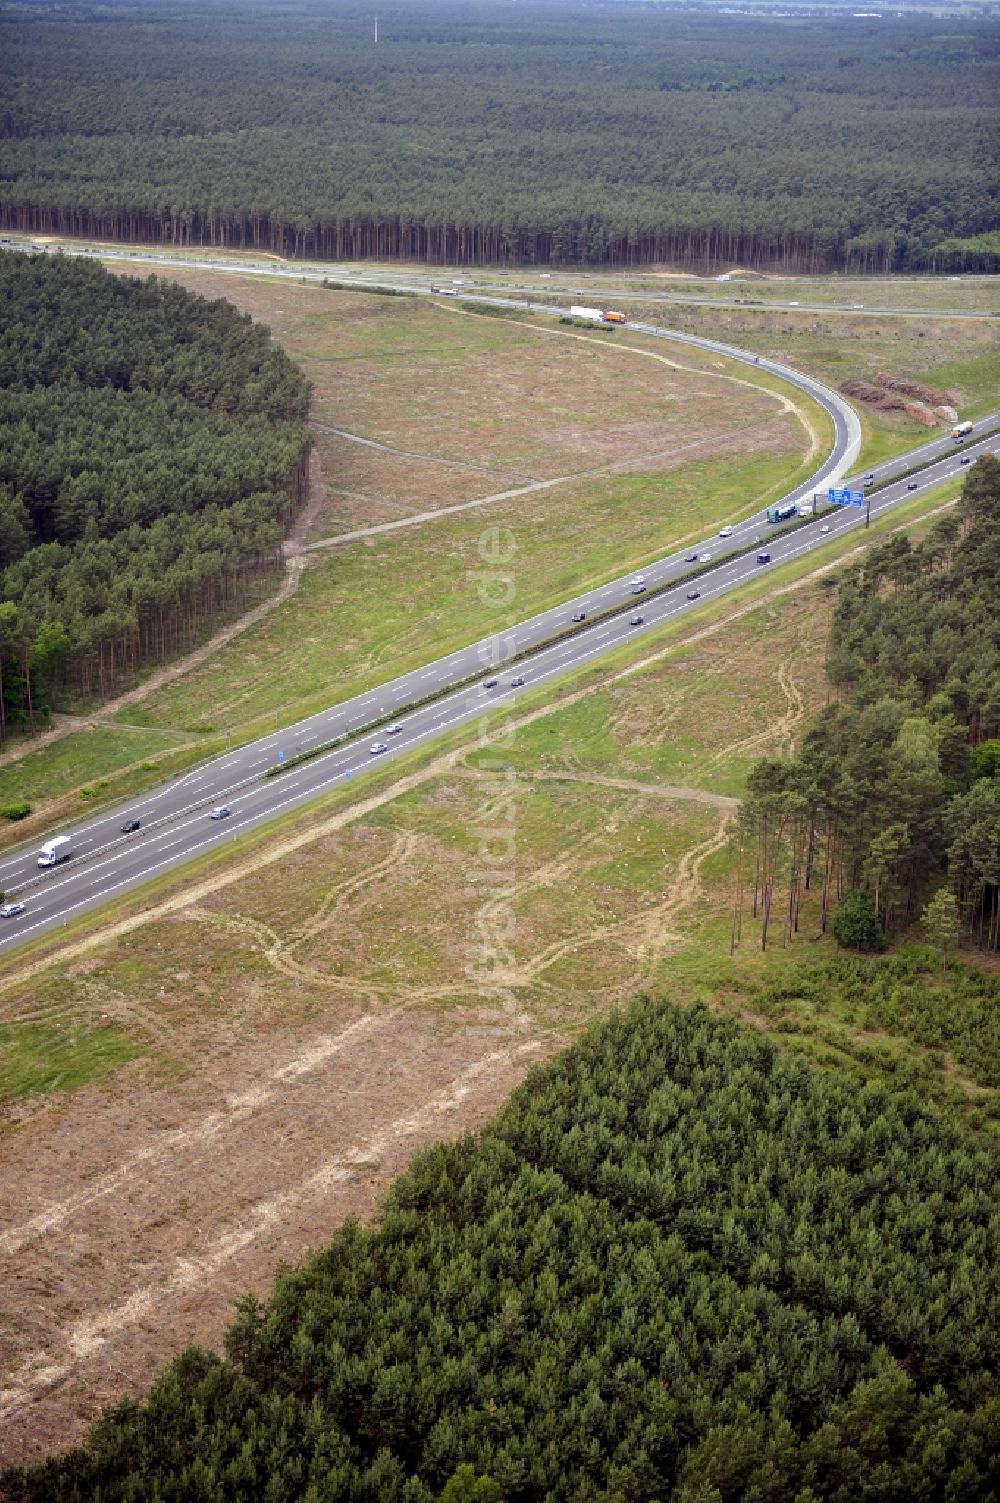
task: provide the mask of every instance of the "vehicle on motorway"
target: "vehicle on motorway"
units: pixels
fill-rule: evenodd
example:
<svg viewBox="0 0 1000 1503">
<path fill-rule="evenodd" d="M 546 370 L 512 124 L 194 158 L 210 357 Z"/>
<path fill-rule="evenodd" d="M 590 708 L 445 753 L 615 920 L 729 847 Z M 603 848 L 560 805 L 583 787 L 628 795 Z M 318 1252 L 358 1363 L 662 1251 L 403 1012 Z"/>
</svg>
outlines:
<svg viewBox="0 0 1000 1503">
<path fill-rule="evenodd" d="M 808 503 L 801 503 L 797 509 L 797 514 L 801 517 L 806 517 L 813 514 L 813 507 Z"/>
<path fill-rule="evenodd" d="M 623 324 L 627 322 L 626 314 L 617 310 L 606 309 L 580 305 L 571 305 L 569 312 L 571 317 L 616 324 Z"/>
<path fill-rule="evenodd" d="M 828 534 L 831 530 L 830 523 L 822 524 L 820 531 L 824 534 Z"/>
<path fill-rule="evenodd" d="M 17 916 L 25 911 L 25 904 L 19 901 L 15 901 L 0 906 L 0 917 L 7 918 L 11 918 Z"/>
<path fill-rule="evenodd" d="M 770 523 L 777 523 L 788 519 L 792 517 L 796 514 L 796 503 L 774 504 L 767 509 L 767 521 Z"/>
<path fill-rule="evenodd" d="M 907 484 L 907 491 L 914 491 L 918 489 L 918 481 L 914 480 L 910 480 Z"/>
<path fill-rule="evenodd" d="M 692 601 L 697 600 L 700 596 L 700 591 L 696 590 L 687 591 L 687 600 Z"/>
<path fill-rule="evenodd" d="M 733 526 L 728 524 L 721 529 L 720 528 L 719 537 L 726 538 L 732 535 L 734 530 Z"/>
<path fill-rule="evenodd" d="M 62 862 L 71 858 L 73 853 L 71 836 L 64 836 L 55 838 L 42 845 L 37 858 L 37 866 L 44 868 L 51 868 Z"/>
<path fill-rule="evenodd" d="M 483 689 L 491 689 L 497 687 L 499 680 L 495 677 L 483 681 Z"/>
<path fill-rule="evenodd" d="M 638 573 L 633 576 L 633 584 L 645 584 L 645 576 Z"/>
<path fill-rule="evenodd" d="M 401 733 L 403 729 L 402 724 L 395 723 L 387 727 L 386 734 L 391 735 L 397 735 Z"/>
<path fill-rule="evenodd" d="M 685 557 L 685 562 L 692 563 L 696 563 L 699 559 L 699 554 L 696 552 Z"/>
<path fill-rule="evenodd" d="M 960 463 L 963 465 L 969 465 L 972 461 L 972 455 L 966 454 L 961 456 Z"/>
<path fill-rule="evenodd" d="M 952 437 L 957 440 L 963 439 L 973 432 L 974 425 L 969 420 L 956 425 L 951 431 Z"/>
<path fill-rule="evenodd" d="M 371 745 L 369 749 L 369 754 L 372 756 L 376 756 L 385 753 L 388 749 L 387 743 L 381 742 L 376 742 Z"/>
<path fill-rule="evenodd" d="M 575 623 L 583 622 L 586 618 L 586 611 L 577 611 L 572 617 L 572 621 Z"/>
<path fill-rule="evenodd" d="M 632 594 L 640 594 L 645 592 L 646 587 L 644 583 L 635 583 L 632 587 Z"/>
<path fill-rule="evenodd" d="M 217 806 L 211 810 L 210 817 L 213 820 L 221 820 L 231 816 L 231 809 L 227 806 Z"/>
<path fill-rule="evenodd" d="M 758 565 L 765 565 L 771 563 L 771 553 L 764 551 L 757 554 L 756 561 Z"/>
<path fill-rule="evenodd" d="M 635 626 L 643 625 L 643 616 L 638 614 L 630 617 L 630 625 Z"/>
<path fill-rule="evenodd" d="M 121 833 L 126 834 L 132 833 L 140 829 L 142 823 L 137 819 L 129 819 L 121 828 Z"/>
<path fill-rule="evenodd" d="M 519 687 L 524 685 L 525 681 L 524 677 L 519 675 L 513 678 L 510 682 L 512 687 Z"/>
<path fill-rule="evenodd" d="M 710 553 L 706 552 L 698 555 L 698 562 L 705 563 L 711 562 L 712 556 Z"/>
</svg>

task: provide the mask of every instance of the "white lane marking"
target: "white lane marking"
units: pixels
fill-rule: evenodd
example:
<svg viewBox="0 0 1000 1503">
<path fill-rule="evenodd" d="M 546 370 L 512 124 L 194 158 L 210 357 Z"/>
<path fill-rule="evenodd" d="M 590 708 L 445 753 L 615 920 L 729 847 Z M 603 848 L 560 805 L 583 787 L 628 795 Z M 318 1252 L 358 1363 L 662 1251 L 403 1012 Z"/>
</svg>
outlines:
<svg viewBox="0 0 1000 1503">
<path fill-rule="evenodd" d="M 555 655 L 550 667 L 541 667 L 548 653 L 544 651 L 534 661 L 542 671 L 533 670 L 532 686 L 557 673 L 569 670 L 605 650 L 605 642 L 616 635 L 614 624 L 609 622 L 605 641 L 593 638 L 595 645 L 588 651 L 566 661 L 560 661 L 557 655 L 564 650 L 566 644 L 559 644 L 548 651 Z M 390 750 L 400 752 L 455 724 L 473 718 L 478 707 L 467 703 L 463 713 L 433 724 L 410 740 L 396 742 Z M 295 802 L 313 798 L 342 778 L 344 769 L 340 768 L 332 777 L 317 785 L 290 795 L 289 798 L 269 807 L 266 817 L 271 817 L 280 810 Z M 18 933 L 27 933 L 58 920 L 86 905 L 93 904 L 133 880 L 127 879 L 53 915 L 28 929 L 20 929 Z M 690 609 L 695 603 L 684 600 L 643 622 L 641 626 L 627 629 L 620 638 L 624 642 L 640 631 L 647 631 L 652 627 L 666 622 L 679 612 Z M 759 575 L 755 566 L 742 573 L 732 578 L 723 578 L 702 592 L 700 599 L 708 599 L 726 589 L 733 589 Z M 813 534 L 809 528 L 809 534 L 800 545 L 781 554 L 776 563 L 786 562 L 816 546 L 821 546 L 823 541 L 829 534 Z M 858 516 L 843 520 L 836 531 L 845 532 L 863 525 L 863 518 Z M 248 829 L 264 821 L 258 817 L 232 826 L 227 826 L 228 831 Z M 888 496 L 881 506 L 872 506 L 871 515 L 876 516 L 890 509 L 896 503 Z M 441 701 L 441 708 L 446 708 L 452 699 L 466 697 L 467 690 L 459 690 L 456 694 Z M 309 770 L 303 769 L 301 774 L 291 773 L 292 778 L 314 770 L 327 761 L 327 757 L 320 757 Z M 137 847 L 131 846 L 128 852 L 119 852 L 102 865 L 110 865 L 124 855 L 133 853 Z M 188 849 L 189 857 L 211 843 L 210 839 Z M 503 690 L 499 695 L 491 696 L 489 704 L 510 697 Z M 348 752 L 352 755 L 356 747 L 331 752 L 327 756 L 338 756 Z M 246 798 L 265 790 L 256 787 L 240 797 Z M 44 889 L 48 893 L 56 892 L 64 882 Z M 412 721 L 417 715 L 426 713 L 426 707 L 406 718 Z M 158 865 L 150 869 L 149 875 L 160 869 Z M 0 949 L 6 941 L 0 939 Z M 359 771 L 367 764 L 360 763 Z M 482 707 L 481 702 L 477 702 L 480 711 Z M 189 826 L 196 821 L 190 819 Z"/>
</svg>

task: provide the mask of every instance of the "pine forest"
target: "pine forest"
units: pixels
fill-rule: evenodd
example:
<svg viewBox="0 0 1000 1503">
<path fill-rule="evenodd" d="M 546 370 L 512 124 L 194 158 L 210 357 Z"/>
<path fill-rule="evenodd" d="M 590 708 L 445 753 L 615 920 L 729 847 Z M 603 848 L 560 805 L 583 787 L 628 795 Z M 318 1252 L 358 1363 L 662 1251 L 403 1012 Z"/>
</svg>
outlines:
<svg viewBox="0 0 1000 1503">
<path fill-rule="evenodd" d="M 101 7 L 69 4 L 0 8 L 0 137 L 3 141 L 0 225 L 30 233 L 232 248 L 331 258 L 402 257 L 437 263 L 736 264 L 803 271 L 996 270 L 1000 265 L 997 118 L 1000 66 L 996 20 L 986 15 L 882 14 L 770 15 L 645 5 L 399 3 L 376 18 L 372 7 L 201 5 L 181 1 Z"/>
<path fill-rule="evenodd" d="M 202 639 L 221 616 L 235 614 L 277 586 L 281 540 L 305 490 L 307 385 L 293 364 L 256 325 L 223 300 L 210 303 L 168 283 L 116 278 L 96 264 L 52 256 L 0 256 L 0 739 L 8 722 L 34 722 L 60 687 L 85 698 L 106 697 L 144 665 L 164 659 Z"/>
<path fill-rule="evenodd" d="M 1000 1211 L 997 1158 L 914 1097 L 782 1059 L 769 1041 L 705 1011 L 646 999 L 601 1025 L 553 1063 L 536 1071 L 479 1139 L 430 1150 L 397 1182 L 376 1228 L 349 1225 L 299 1269 L 282 1275 L 268 1304 L 246 1297 L 228 1334 L 226 1359 L 192 1348 L 162 1376 L 146 1405 L 124 1404 L 104 1417 L 87 1447 L 2 1480 L 7 1503 L 57 1503 L 61 1500 L 323 1500 L 351 1503 L 587 1503 L 598 1500 L 979 1503 L 1000 1497 Z"/>
<path fill-rule="evenodd" d="M 834 697 L 807 734 L 794 760 L 762 760 L 751 773 L 741 816 L 741 840 L 753 917 L 760 919 L 762 943 L 797 929 L 802 894 L 819 890 L 821 928 L 832 920 L 834 934 L 876 949 L 887 932 L 916 920 L 923 900 L 946 877 L 960 925 L 974 943 L 993 952 L 1000 948 L 1000 551 L 1000 459 L 988 454 L 970 469 L 956 515 L 948 510 L 916 544 L 902 533 L 873 548 L 843 577 L 828 646 L 827 674 Z M 740 895 L 734 926 L 739 929 L 743 899 Z"/>
</svg>

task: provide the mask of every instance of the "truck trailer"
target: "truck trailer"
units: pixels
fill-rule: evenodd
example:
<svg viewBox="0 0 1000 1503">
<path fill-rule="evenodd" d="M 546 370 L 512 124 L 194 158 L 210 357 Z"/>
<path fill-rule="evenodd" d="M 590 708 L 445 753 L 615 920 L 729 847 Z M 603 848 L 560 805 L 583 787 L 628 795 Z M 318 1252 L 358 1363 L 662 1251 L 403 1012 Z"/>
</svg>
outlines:
<svg viewBox="0 0 1000 1503">
<path fill-rule="evenodd" d="M 769 523 L 777 523 L 788 519 L 796 515 L 797 508 L 795 503 L 785 503 L 787 504 L 773 505 L 767 509 L 767 519 Z"/>
<path fill-rule="evenodd" d="M 952 437 L 958 439 L 969 436 L 973 431 L 973 423 L 970 421 L 965 421 L 955 426 L 951 431 Z"/>
<path fill-rule="evenodd" d="M 73 853 L 71 836 L 55 837 L 43 845 L 38 853 L 37 866 L 45 868 L 51 868 L 71 858 Z"/>
<path fill-rule="evenodd" d="M 572 305 L 569 311 L 571 317 L 579 318 L 599 322 L 618 324 L 623 324 L 627 322 L 626 316 L 623 312 L 616 310 L 597 308 L 580 305 Z"/>
</svg>

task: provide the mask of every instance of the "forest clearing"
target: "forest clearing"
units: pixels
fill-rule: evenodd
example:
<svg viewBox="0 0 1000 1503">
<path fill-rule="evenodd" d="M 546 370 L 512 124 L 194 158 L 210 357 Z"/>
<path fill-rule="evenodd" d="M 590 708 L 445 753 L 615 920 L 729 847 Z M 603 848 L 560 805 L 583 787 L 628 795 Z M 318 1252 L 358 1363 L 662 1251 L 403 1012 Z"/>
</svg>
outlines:
<svg viewBox="0 0 1000 1503">
<path fill-rule="evenodd" d="M 169 275 L 208 297 L 225 296 L 269 328 L 315 383 L 310 501 L 295 535 L 298 547 L 339 532 L 532 484 L 542 487 L 465 512 L 289 561 L 295 574 L 288 600 L 218 653 L 199 652 L 189 672 L 156 674 L 113 719 L 110 711 L 76 732 L 68 720 L 58 741 L 0 766 L 0 800 L 24 793 L 38 807 L 37 828 L 72 811 L 81 785 L 97 803 L 128 794 L 225 747 L 230 732 L 240 741 L 325 704 L 383 680 L 389 655 L 403 669 L 481 633 L 484 613 L 468 582 L 484 526 L 510 528 L 518 539 L 518 609 L 524 615 L 584 585 L 646 562 L 652 551 L 685 541 L 793 482 L 812 443 L 824 441 L 822 415 L 792 417 L 784 404 L 745 385 L 745 374 L 693 349 L 650 349 L 634 334 L 616 335 L 612 348 L 601 337 L 533 327 L 533 321 L 483 319 L 412 299 L 395 299 L 188 269 Z M 921 332 L 908 320 L 839 318 L 825 331 L 810 314 L 700 311 L 706 330 L 800 365 L 833 382 L 894 363 L 926 381 L 956 384 L 970 409 L 988 400 L 1000 378 L 999 330 L 987 320 L 936 320 Z M 899 414 L 865 413 L 866 451 L 875 460 L 919 440 L 918 426 Z M 495 369 L 501 385 L 526 406 L 511 440 L 487 375 Z M 560 464 L 545 459 L 548 437 L 584 470 L 551 482 Z M 965 279 L 950 292 L 976 306 L 976 279 Z M 516 478 L 527 456 L 536 464 L 531 477 Z M 372 590 L 380 592 L 380 610 L 370 610 Z"/>
<path fill-rule="evenodd" d="M 944 1054 L 836 1008 L 792 1001 L 796 971 L 832 952 L 812 944 L 815 917 L 804 903 L 802 934 L 793 949 L 726 956 L 734 861 L 725 834 L 746 769 L 763 753 L 787 753 L 826 696 L 822 659 L 828 596 L 819 580 L 742 611 L 737 632 L 719 620 L 690 622 L 676 643 L 635 652 L 522 714 L 504 751 L 505 781 L 499 790 L 495 749 L 457 734 L 357 802 L 333 800 L 257 842 L 257 854 L 215 876 L 203 867 L 130 903 L 139 920 L 45 964 L 23 981 L 7 972 L 0 1001 L 7 1053 L 4 1278 L 19 1300 L 3 1328 L 5 1459 L 28 1458 L 80 1434 L 100 1403 L 147 1387 L 157 1367 L 189 1340 L 218 1343 L 239 1289 L 267 1290 L 278 1260 L 296 1261 L 352 1214 L 369 1217 L 382 1193 L 418 1147 L 484 1121 L 529 1066 L 638 989 L 668 989 L 678 999 L 715 998 L 713 1005 L 763 1024 L 784 1049 L 919 1078 L 926 1092 L 995 1123 L 997 1100 Z M 503 897 L 514 917 L 510 969 L 497 980 L 508 1000 L 491 1000 L 468 974 L 486 898 L 474 880 L 479 832 L 492 824 L 515 835 Z"/>
</svg>

